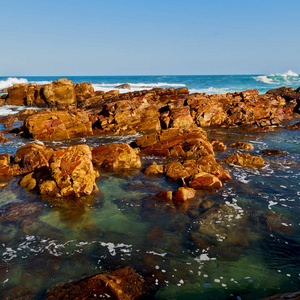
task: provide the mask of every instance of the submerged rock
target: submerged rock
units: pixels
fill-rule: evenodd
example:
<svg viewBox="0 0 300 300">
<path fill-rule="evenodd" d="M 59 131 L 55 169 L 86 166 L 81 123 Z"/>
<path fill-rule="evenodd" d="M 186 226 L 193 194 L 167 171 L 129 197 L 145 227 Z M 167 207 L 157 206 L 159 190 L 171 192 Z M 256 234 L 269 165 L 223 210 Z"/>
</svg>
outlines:
<svg viewBox="0 0 300 300">
<path fill-rule="evenodd" d="M 124 268 L 111 273 L 99 274 L 92 276 L 86 277 L 78 281 L 76 281 L 59 286 L 47 291 L 46 296 L 46 300 L 67 299 L 85 299 L 104 298 L 123 300 L 131 300 L 136 299 L 144 294 L 146 292 L 144 281 L 132 268 Z"/>
<path fill-rule="evenodd" d="M 300 122 L 299 122 L 295 123 L 295 124 L 284 127 L 285 129 L 294 130 L 299 130 L 300 128 Z"/>
<path fill-rule="evenodd" d="M 262 300 L 299 300 L 300 298 L 300 291 L 295 291 L 297 292 L 283 293 L 274 295 L 261 299 Z"/>
<path fill-rule="evenodd" d="M 249 154 L 241 153 L 243 154 L 235 153 L 228 157 L 227 158 L 218 160 L 218 162 L 222 162 L 228 164 L 232 164 L 242 166 L 242 167 L 255 168 L 263 167 L 265 164 L 265 163 L 262 157 L 258 156 L 252 156 Z"/>
<path fill-rule="evenodd" d="M 108 145 L 101 145 L 97 147 L 92 150 L 92 160 L 94 165 L 98 167 L 102 167 L 108 169 L 120 169 L 141 168 L 141 162 L 140 158 L 137 154 L 137 149 L 133 149 L 127 144 L 110 144 Z"/>
<path fill-rule="evenodd" d="M 281 150 L 265 149 L 263 150 L 262 151 L 263 155 L 266 156 L 284 156 L 288 155 L 288 153 Z"/>
</svg>

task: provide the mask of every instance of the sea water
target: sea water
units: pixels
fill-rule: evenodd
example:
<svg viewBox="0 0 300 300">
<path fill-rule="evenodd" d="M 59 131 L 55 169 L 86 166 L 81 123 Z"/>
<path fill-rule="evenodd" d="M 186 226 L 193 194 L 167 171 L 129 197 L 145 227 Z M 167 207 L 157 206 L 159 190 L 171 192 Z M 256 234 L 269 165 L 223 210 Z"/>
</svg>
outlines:
<svg viewBox="0 0 300 300">
<path fill-rule="evenodd" d="M 266 166 L 260 169 L 250 169 L 233 166 L 226 166 L 233 178 L 215 193 L 197 192 L 196 200 L 207 200 L 230 207 L 230 212 L 212 224 L 212 228 L 221 228 L 215 231 L 214 245 L 198 248 L 190 236 L 198 220 L 181 206 L 175 209 L 159 205 L 150 197 L 164 190 L 177 190 L 177 184 L 166 180 L 165 176 L 151 177 L 145 176 L 140 169 L 130 172 L 102 172 L 97 184 L 100 191 L 94 195 L 80 198 L 76 202 L 65 199 L 45 199 L 36 194 L 21 188 L 18 183 L 19 177 L 7 181 L 8 185 L 0 190 L 0 207 L 2 214 L 8 213 L 14 205 L 25 204 L 33 210 L 27 215 L 0 223 L 0 293 L 1 297 L 43 299 L 47 289 L 57 284 L 79 279 L 87 275 L 111 271 L 124 267 L 131 267 L 141 274 L 152 277 L 153 299 L 258 299 L 277 293 L 300 290 L 300 204 L 300 132 L 281 128 L 271 133 L 245 133 L 237 129 L 221 129 L 207 129 L 208 137 L 216 137 L 227 145 L 236 141 L 250 142 L 255 146 L 250 155 L 261 155 L 263 149 L 274 149 L 287 151 L 287 156 L 266 158 Z M 296 88 L 300 85 L 299 77 L 294 72 L 278 75 L 192 76 L 66 77 L 75 82 L 91 82 L 96 89 L 109 90 L 122 83 L 129 82 L 134 90 L 158 87 L 188 87 L 191 92 L 224 93 L 256 88 L 261 92 L 284 85 Z M 61 148 L 76 144 L 87 144 L 94 147 L 101 144 L 116 143 L 130 143 L 140 135 L 119 137 L 94 137 L 56 142 L 45 142 L 45 146 Z M 292 229 L 282 232 L 270 231 L 258 224 L 259 215 L 273 213 L 287 219 L 290 223 L 279 224 Z M 42 85 L 60 77 L 37 77 L 15 78 L 0 78 L 1 89 L 9 84 L 35 82 Z M 11 141 L 1 145 L 1 153 L 8 153 L 13 156 L 19 147 L 32 141 L 17 136 L 6 135 Z M 147 156 L 142 158 L 143 168 L 155 161 L 163 164 L 165 159 Z M 0 114 L 10 114 L 21 108 L 6 106 L 0 109 Z M 237 230 L 243 233 L 237 237 L 244 242 L 236 244 L 227 242 L 235 238 Z M 218 159 L 237 151 L 229 148 L 226 153 L 215 153 Z M 0 131 L 4 131 L 4 125 L 0 124 Z"/>
</svg>

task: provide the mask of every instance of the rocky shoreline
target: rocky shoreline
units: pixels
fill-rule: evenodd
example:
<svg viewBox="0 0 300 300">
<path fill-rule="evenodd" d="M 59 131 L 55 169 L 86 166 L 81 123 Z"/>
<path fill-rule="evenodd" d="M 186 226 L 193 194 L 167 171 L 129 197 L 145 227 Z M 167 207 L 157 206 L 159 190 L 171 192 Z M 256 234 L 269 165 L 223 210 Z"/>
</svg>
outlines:
<svg viewBox="0 0 300 300">
<path fill-rule="evenodd" d="M 210 201 L 198 203 L 199 210 L 195 209 L 191 201 L 199 190 L 212 192 L 222 187 L 224 181 L 231 180 L 231 175 L 226 168 L 227 165 L 236 165 L 245 168 L 262 168 L 265 164 L 265 158 L 244 153 L 253 149 L 253 145 L 246 142 L 237 142 L 227 146 L 239 150 L 226 158 L 216 160 L 215 152 L 221 151 L 226 153 L 227 147 L 221 140 L 207 138 L 206 128 L 219 127 L 226 128 L 241 127 L 246 131 L 254 132 L 275 130 L 283 127 L 283 122 L 291 120 L 300 113 L 300 88 L 296 90 L 284 87 L 259 95 L 257 89 L 221 95 L 191 94 L 187 88 L 156 89 L 120 94 L 118 90 L 107 92 L 95 91 L 90 83 L 75 84 L 68 79 L 60 79 L 49 84 L 40 86 L 33 84 L 17 84 L 7 90 L 7 94 L 0 97 L 0 105 L 14 105 L 36 107 L 37 109 L 22 111 L 14 115 L 0 117 L 0 122 L 8 128 L 3 132 L 7 137 L 0 132 L 0 143 L 8 143 L 10 134 L 16 134 L 28 139 L 43 141 L 62 141 L 75 138 L 94 136 L 140 134 L 132 144 L 119 144 L 99 145 L 94 148 L 84 144 L 67 147 L 62 149 L 48 148 L 41 142 L 31 142 L 19 148 L 13 158 L 8 153 L 0 154 L 0 184 L 5 184 L 12 176 L 20 177 L 19 184 L 25 189 L 38 193 L 43 200 L 49 197 L 78 199 L 98 192 L 96 182 L 104 169 L 114 172 L 125 170 L 142 170 L 146 176 L 164 176 L 178 184 L 178 189 L 158 192 L 149 202 L 164 209 L 183 209 L 196 220 L 191 232 L 191 239 L 198 248 L 210 246 L 218 252 L 218 247 L 242 247 L 246 242 L 247 232 L 242 230 L 248 222 L 254 222 L 272 232 L 289 233 L 293 227 L 289 220 L 275 214 L 258 214 L 251 220 L 245 215 L 235 223 L 238 229 L 229 232 L 226 227 L 216 228 L 216 232 L 211 230 L 210 225 L 220 215 L 237 214 L 226 204 L 216 206 Z M 89 296 L 96 289 L 100 295 L 106 294 L 115 299 L 135 299 L 147 292 L 142 278 L 130 268 L 115 271 L 111 274 L 99 274 L 81 281 L 58 287 L 47 292 L 47 299 L 67 299 L 70 289 L 74 289 L 74 300 L 80 293 Z M 166 157 L 169 161 L 165 164 L 142 165 L 142 156 Z M 8 213 L 19 214 L 13 207 L 10 212 L 4 209 L 0 210 L 0 222 L 7 222 L 8 218 L 16 218 Z M 222 246 L 214 237 L 218 230 L 230 237 Z M 263 156 L 285 155 L 267 148 Z M 288 130 L 296 130 L 300 127 L 299 123 L 284 128 Z M 23 125 L 10 127 L 16 121 L 21 121 Z M 281 223 L 289 224 L 288 228 L 282 227 Z"/>
</svg>

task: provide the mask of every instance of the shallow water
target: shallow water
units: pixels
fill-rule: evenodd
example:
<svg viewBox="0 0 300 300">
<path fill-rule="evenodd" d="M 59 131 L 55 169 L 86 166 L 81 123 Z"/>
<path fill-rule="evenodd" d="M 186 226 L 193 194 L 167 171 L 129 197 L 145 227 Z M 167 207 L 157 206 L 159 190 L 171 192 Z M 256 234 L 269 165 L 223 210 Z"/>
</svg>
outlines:
<svg viewBox="0 0 300 300">
<path fill-rule="evenodd" d="M 276 293 L 300 290 L 300 232 L 299 227 L 300 199 L 300 132 L 281 129 L 268 133 L 246 134 L 240 130 L 210 129 L 207 135 L 221 139 L 226 144 L 237 141 L 252 142 L 255 148 L 250 154 L 259 156 L 265 148 L 288 151 L 288 156 L 266 158 L 266 166 L 260 170 L 226 166 L 233 178 L 215 193 L 198 192 L 195 200 L 187 207 L 167 205 L 150 197 L 164 190 L 175 190 L 178 186 L 162 177 L 146 177 L 140 170 L 117 173 L 102 172 L 97 184 L 100 191 L 93 196 L 83 197 L 78 201 L 47 199 L 22 189 L 17 183 L 18 177 L 8 182 L 8 186 L 0 189 L 0 209 L 12 210 L 13 205 L 23 205 L 28 214 L 3 221 L 0 225 L 0 282 L 3 298 L 25 297 L 43 299 L 47 289 L 58 283 L 62 283 L 99 272 L 104 272 L 130 266 L 151 281 L 154 299 L 196 299 L 202 297 L 206 299 L 258 299 Z M 198 237 L 197 228 L 201 214 L 199 204 L 203 199 L 226 205 L 226 213 L 212 223 L 208 236 L 212 245 L 198 247 L 196 241 Z M 114 142 L 129 143 L 138 136 L 103 138 L 97 137 L 52 143 L 46 143 L 46 147 L 64 147 L 74 144 L 86 143 L 92 146 Z M 271 231 L 257 221 L 263 213 L 276 213 L 290 221 L 285 232 Z M 10 143 L 1 145 L 1 152 L 13 155 L 19 147 L 31 141 L 9 135 Z M 143 167 L 154 161 L 164 161 L 157 158 L 143 157 Z M 234 149 L 228 148 L 227 153 L 215 153 L 218 159 L 233 153 Z M 5 129 L 0 123 L 0 132 Z"/>
</svg>

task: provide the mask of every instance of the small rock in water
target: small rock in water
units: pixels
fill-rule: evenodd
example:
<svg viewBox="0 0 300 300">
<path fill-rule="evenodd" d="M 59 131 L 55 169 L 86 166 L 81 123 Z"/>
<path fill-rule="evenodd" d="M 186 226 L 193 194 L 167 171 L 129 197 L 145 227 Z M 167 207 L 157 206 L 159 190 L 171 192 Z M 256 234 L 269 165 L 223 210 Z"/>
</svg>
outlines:
<svg viewBox="0 0 300 300">
<path fill-rule="evenodd" d="M 0 188 L 4 187 L 8 185 L 8 183 L 0 183 Z"/>
<path fill-rule="evenodd" d="M 266 156 L 284 156 L 288 155 L 288 153 L 281 150 L 276 150 L 268 149 L 264 149 L 266 150 L 262 150 L 263 155 Z"/>
<path fill-rule="evenodd" d="M 131 85 L 129 83 L 125 83 L 117 86 L 115 86 L 115 88 L 122 89 L 131 89 Z"/>
<path fill-rule="evenodd" d="M 241 150 L 250 151 L 252 151 L 254 148 L 252 144 L 247 142 L 235 142 L 237 143 L 233 143 L 229 145 L 228 146 L 228 147 L 237 148 Z"/>
</svg>

